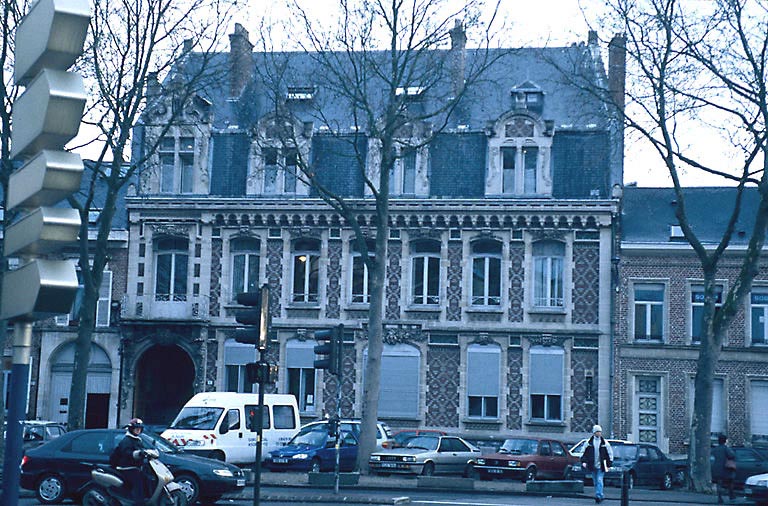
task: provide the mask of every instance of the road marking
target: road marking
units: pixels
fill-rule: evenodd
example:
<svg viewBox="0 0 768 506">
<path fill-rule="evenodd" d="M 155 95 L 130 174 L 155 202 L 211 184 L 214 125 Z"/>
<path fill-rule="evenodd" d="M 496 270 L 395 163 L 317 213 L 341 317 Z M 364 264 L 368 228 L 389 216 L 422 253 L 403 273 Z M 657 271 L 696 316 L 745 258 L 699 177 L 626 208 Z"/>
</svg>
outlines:
<svg viewBox="0 0 768 506">
<path fill-rule="evenodd" d="M 462 506 L 524 506 L 526 505 L 504 502 L 506 503 L 493 503 L 471 502 L 442 501 L 417 500 L 412 499 L 410 504 L 424 504 L 439 505 Z"/>
</svg>

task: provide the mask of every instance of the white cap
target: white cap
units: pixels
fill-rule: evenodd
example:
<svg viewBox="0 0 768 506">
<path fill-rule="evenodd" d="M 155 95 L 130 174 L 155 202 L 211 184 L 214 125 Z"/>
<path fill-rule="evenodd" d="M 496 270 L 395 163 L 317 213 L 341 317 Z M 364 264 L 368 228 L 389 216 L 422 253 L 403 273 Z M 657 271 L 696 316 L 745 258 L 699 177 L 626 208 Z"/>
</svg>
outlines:
<svg viewBox="0 0 768 506">
<path fill-rule="evenodd" d="M 598 432 L 602 432 L 602 428 L 601 426 L 596 424 L 596 425 L 593 426 L 593 428 L 592 432 L 594 433 Z"/>
</svg>

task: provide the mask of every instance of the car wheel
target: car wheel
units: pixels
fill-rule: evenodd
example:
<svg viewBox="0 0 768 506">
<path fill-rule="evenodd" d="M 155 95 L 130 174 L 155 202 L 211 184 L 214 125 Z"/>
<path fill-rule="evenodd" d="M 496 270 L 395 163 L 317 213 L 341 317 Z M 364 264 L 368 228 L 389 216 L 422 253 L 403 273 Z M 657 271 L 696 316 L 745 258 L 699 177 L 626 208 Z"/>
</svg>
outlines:
<svg viewBox="0 0 768 506">
<path fill-rule="evenodd" d="M 59 476 L 55 474 L 46 474 L 38 482 L 35 492 L 36 492 L 36 496 L 40 503 L 45 504 L 52 504 L 62 502 L 65 494 L 65 485 L 63 479 Z"/>
<path fill-rule="evenodd" d="M 534 481 L 536 479 L 537 471 L 535 467 L 531 465 L 526 471 L 524 479 L 524 482 Z"/>
<path fill-rule="evenodd" d="M 422 470 L 422 475 L 425 476 L 433 476 L 435 471 L 435 467 L 434 463 L 430 462 L 426 462 Z"/>
<path fill-rule="evenodd" d="M 661 489 L 664 490 L 669 490 L 672 488 L 673 484 L 673 478 L 671 474 L 669 473 L 665 473 L 663 480 L 661 484 Z"/>
<path fill-rule="evenodd" d="M 204 505 L 209 505 L 214 504 L 221 499 L 221 495 L 217 495 L 215 496 L 211 496 L 201 497 L 200 499 L 200 503 Z"/>
<path fill-rule="evenodd" d="M 316 458 L 313 458 L 311 462 L 311 466 L 310 471 L 314 473 L 320 473 L 321 469 L 320 460 Z"/>
<path fill-rule="evenodd" d="M 186 497 L 188 504 L 194 504 L 198 499 L 200 491 L 200 485 L 196 478 L 187 474 L 183 474 L 176 477 L 175 482 L 179 484 L 183 493 Z"/>
</svg>

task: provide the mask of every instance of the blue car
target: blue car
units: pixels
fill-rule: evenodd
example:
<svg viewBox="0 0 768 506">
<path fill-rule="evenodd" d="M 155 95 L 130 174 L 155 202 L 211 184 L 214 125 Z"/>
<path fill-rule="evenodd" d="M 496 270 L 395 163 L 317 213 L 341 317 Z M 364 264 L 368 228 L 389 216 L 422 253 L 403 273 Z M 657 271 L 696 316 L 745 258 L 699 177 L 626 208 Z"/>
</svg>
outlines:
<svg viewBox="0 0 768 506">
<path fill-rule="evenodd" d="M 300 430 L 289 442 L 286 446 L 271 452 L 265 461 L 265 467 L 272 471 L 293 471 L 314 472 L 333 471 L 335 466 L 336 452 L 336 439 L 328 435 L 328 423 L 318 423 L 308 425 Z M 355 434 L 351 431 L 345 431 L 342 423 L 340 438 L 339 462 L 341 471 L 352 471 L 355 466 L 358 444 Z"/>
</svg>

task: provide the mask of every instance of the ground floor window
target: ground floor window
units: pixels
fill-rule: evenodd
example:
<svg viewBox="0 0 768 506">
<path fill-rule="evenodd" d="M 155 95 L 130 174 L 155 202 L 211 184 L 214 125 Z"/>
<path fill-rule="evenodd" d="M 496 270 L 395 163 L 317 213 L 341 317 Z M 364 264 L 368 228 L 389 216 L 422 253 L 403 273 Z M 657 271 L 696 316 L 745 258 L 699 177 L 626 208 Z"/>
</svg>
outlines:
<svg viewBox="0 0 768 506">
<path fill-rule="evenodd" d="M 486 345 L 472 344 L 467 347 L 467 413 L 468 417 L 497 419 L 499 415 L 499 408 L 498 404 L 500 385 L 500 363 L 501 351 L 499 345 Z"/>
<path fill-rule="evenodd" d="M 295 396 L 301 412 L 314 413 L 316 404 L 316 373 L 314 367 L 314 349 L 315 341 L 303 341 L 295 339 L 287 342 L 286 347 L 287 392 Z"/>
<path fill-rule="evenodd" d="M 765 406 L 768 405 L 768 380 L 757 380 L 750 383 L 750 424 L 752 439 L 754 441 L 768 441 L 768 418 L 765 414 Z"/>
<path fill-rule="evenodd" d="M 225 342 L 225 381 L 224 390 L 229 392 L 252 393 L 256 392 L 256 386 L 246 382 L 246 364 L 256 361 L 256 351 L 254 345 L 238 343 L 232 339 Z"/>
<path fill-rule="evenodd" d="M 562 403 L 564 384 L 564 349 L 555 347 L 533 346 L 530 351 L 530 419 L 535 420 L 558 421 L 563 420 Z"/>
<path fill-rule="evenodd" d="M 419 414 L 419 392 L 421 355 L 419 349 L 405 344 L 384 345 L 381 366 L 381 379 L 378 415 L 382 417 L 416 418 Z M 364 354 L 364 363 L 367 362 L 367 348 Z"/>
</svg>

